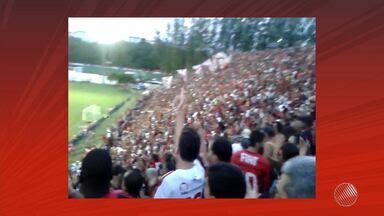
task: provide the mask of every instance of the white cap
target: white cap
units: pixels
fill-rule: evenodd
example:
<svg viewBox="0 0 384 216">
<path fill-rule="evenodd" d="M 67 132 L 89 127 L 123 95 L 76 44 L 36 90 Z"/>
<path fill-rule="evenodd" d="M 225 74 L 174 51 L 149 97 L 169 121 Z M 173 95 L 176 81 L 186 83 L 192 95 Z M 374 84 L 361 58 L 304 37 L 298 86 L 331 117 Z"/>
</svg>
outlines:
<svg viewBox="0 0 384 216">
<path fill-rule="evenodd" d="M 251 134 L 251 130 L 247 128 L 246 128 L 242 130 L 241 135 L 244 139 L 245 138 L 249 139 Z"/>
</svg>

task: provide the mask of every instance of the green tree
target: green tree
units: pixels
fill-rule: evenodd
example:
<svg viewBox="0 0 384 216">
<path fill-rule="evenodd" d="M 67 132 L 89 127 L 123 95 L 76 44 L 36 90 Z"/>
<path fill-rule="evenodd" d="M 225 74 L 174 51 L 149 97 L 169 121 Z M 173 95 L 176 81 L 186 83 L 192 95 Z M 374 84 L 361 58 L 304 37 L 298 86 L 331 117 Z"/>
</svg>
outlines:
<svg viewBox="0 0 384 216">
<path fill-rule="evenodd" d="M 299 46 L 310 43 L 315 43 L 316 39 L 316 27 L 314 18 L 193 18 L 187 22 L 182 18 L 178 18 L 168 22 L 166 36 L 161 39 L 159 31 L 153 44 L 143 39 L 138 43 L 123 41 L 110 45 L 104 45 L 88 42 L 75 37 L 69 36 L 69 51 L 68 57 L 70 62 L 86 63 L 93 64 L 102 64 L 109 62 L 116 66 L 150 70 L 160 70 L 169 73 L 174 73 L 176 69 L 186 68 L 190 68 L 194 65 L 202 62 L 210 56 L 220 51 L 229 53 L 233 51 L 251 51 L 260 50 L 268 48 L 282 48 L 295 46 Z"/>
<path fill-rule="evenodd" d="M 75 37 L 69 36 L 68 41 L 69 46 L 68 47 L 68 58 L 70 62 L 86 63 L 93 64 L 101 64 L 102 62 L 102 51 L 100 46 L 96 43 L 87 42 Z"/>
<path fill-rule="evenodd" d="M 114 80 L 118 82 L 120 84 L 122 84 L 135 83 L 135 79 L 132 75 L 121 73 L 113 73 L 108 76 L 109 81 L 110 80 Z"/>
</svg>

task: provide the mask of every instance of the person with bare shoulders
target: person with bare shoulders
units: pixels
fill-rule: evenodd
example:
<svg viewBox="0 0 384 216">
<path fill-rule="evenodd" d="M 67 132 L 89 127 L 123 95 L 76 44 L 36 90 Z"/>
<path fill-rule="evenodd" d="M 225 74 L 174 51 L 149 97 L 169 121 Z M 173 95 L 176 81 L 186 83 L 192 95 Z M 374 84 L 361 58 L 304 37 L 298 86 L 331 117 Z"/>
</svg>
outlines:
<svg viewBox="0 0 384 216">
<path fill-rule="evenodd" d="M 283 129 L 283 125 L 279 122 L 274 122 L 273 128 L 269 127 L 264 128 L 264 130 L 263 130 L 266 135 L 266 139 L 264 145 L 264 150 L 263 155 L 269 159 L 271 163 L 272 166 L 274 162 L 275 162 L 279 161 L 278 154 L 278 153 L 280 149 L 286 141 L 286 137 L 282 134 Z"/>
<path fill-rule="evenodd" d="M 283 133 L 283 128 L 284 130 L 283 124 L 279 121 L 275 121 L 273 125 L 273 127 L 275 134 L 274 141 L 278 148 L 277 151 L 281 148 L 282 145 L 286 142 L 286 138 L 284 134 Z"/>
</svg>

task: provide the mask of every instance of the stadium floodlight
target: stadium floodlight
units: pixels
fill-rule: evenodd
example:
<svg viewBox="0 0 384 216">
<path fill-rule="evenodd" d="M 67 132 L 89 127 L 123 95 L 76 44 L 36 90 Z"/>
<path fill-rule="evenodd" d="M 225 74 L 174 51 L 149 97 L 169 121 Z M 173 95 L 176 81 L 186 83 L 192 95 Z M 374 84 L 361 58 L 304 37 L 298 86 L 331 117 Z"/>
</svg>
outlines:
<svg viewBox="0 0 384 216">
<path fill-rule="evenodd" d="M 101 118 L 101 107 L 94 104 L 89 106 L 88 106 L 83 109 L 82 112 L 82 120 L 88 122 L 93 122 Z"/>
</svg>

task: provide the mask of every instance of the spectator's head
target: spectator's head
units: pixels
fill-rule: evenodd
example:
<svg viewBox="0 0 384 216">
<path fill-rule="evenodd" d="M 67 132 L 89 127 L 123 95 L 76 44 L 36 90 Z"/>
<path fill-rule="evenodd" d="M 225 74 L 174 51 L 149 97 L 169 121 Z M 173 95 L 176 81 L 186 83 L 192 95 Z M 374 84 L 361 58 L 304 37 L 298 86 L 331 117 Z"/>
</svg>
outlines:
<svg viewBox="0 0 384 216">
<path fill-rule="evenodd" d="M 313 110 L 310 115 L 311 115 L 313 121 L 317 120 L 316 119 L 316 108 L 313 108 Z"/>
<path fill-rule="evenodd" d="M 145 160 L 145 159 L 140 157 L 140 159 L 139 157 L 136 163 L 137 168 L 142 172 L 146 172 L 145 171 L 147 167 L 147 164 Z"/>
<path fill-rule="evenodd" d="M 145 181 L 144 177 L 142 176 L 141 171 L 137 169 L 133 169 L 133 170 L 128 172 L 128 173 L 124 178 L 124 189 L 127 193 L 133 197 L 138 198 L 140 197 L 140 192 Z"/>
<path fill-rule="evenodd" d="M 112 167 L 112 176 L 117 176 L 124 173 L 125 171 L 123 167 L 119 164 L 114 164 Z"/>
<path fill-rule="evenodd" d="M 93 149 L 86 155 L 82 161 L 82 166 L 79 180 L 81 185 L 80 186 L 80 191 L 84 196 L 86 198 L 100 198 L 108 194 L 110 186 L 110 181 L 112 178 L 112 162 L 111 158 L 109 154 L 106 150 L 100 149 Z"/>
<path fill-rule="evenodd" d="M 251 134 L 251 130 L 247 128 L 243 129 L 241 133 L 241 137 L 246 138 L 244 139 L 249 139 Z"/>
<path fill-rule="evenodd" d="M 158 154 L 152 154 L 151 159 L 153 162 L 159 162 L 160 161 L 159 156 Z"/>
<path fill-rule="evenodd" d="M 249 139 L 245 139 L 245 138 L 240 141 L 242 142 L 240 142 L 243 149 L 247 149 L 250 145 L 250 140 Z"/>
<path fill-rule="evenodd" d="M 146 178 L 148 185 L 148 186 L 152 186 L 156 185 L 156 184 L 158 181 L 158 173 L 156 169 L 154 168 L 148 168 L 146 171 Z"/>
<path fill-rule="evenodd" d="M 218 137 L 213 143 L 210 148 L 209 155 L 208 159 L 209 159 L 210 164 L 212 164 L 220 162 L 230 162 L 232 154 L 232 147 L 230 141 L 226 138 L 222 137 Z"/>
<path fill-rule="evenodd" d="M 305 126 L 305 128 L 311 128 L 313 124 L 313 117 L 310 115 L 306 115 L 308 116 L 303 116 L 299 117 L 299 119 Z"/>
<path fill-rule="evenodd" d="M 306 127 L 304 122 L 299 120 L 295 120 L 290 123 L 291 127 L 292 127 L 297 131 L 299 132 L 305 129 L 305 127 Z"/>
<path fill-rule="evenodd" d="M 315 157 L 309 156 L 297 156 L 285 162 L 282 168 L 282 174 L 281 178 L 277 183 L 276 187 L 277 191 L 276 197 L 281 198 L 315 198 L 316 192 L 316 173 L 316 161 Z"/>
<path fill-rule="evenodd" d="M 112 175 L 113 177 L 111 181 L 111 185 L 116 189 L 117 189 L 121 188 L 123 175 L 125 171 L 123 167 L 122 166 L 118 164 L 114 164 L 112 167 Z"/>
<path fill-rule="evenodd" d="M 218 124 L 218 128 L 219 132 L 223 132 L 227 129 L 226 128 L 223 122 L 219 122 Z"/>
<path fill-rule="evenodd" d="M 274 124 L 274 129 L 275 133 L 283 133 L 283 124 L 281 122 L 277 121 L 275 121 Z"/>
<path fill-rule="evenodd" d="M 274 137 L 275 136 L 275 132 L 272 127 L 266 127 L 261 130 L 265 133 L 266 137 L 266 138 L 270 139 Z"/>
<path fill-rule="evenodd" d="M 286 139 L 288 139 L 292 136 L 296 134 L 297 131 L 292 127 L 290 126 L 286 127 L 285 126 L 283 133 L 285 135 Z"/>
<path fill-rule="evenodd" d="M 178 152 L 182 160 L 189 162 L 193 162 L 198 157 L 200 148 L 200 141 L 201 143 L 200 137 L 194 128 L 185 127 L 182 131 L 180 136 Z"/>
<path fill-rule="evenodd" d="M 173 155 L 171 154 L 173 153 L 167 152 L 164 157 L 165 157 L 165 162 L 164 166 L 165 172 L 164 174 L 170 171 L 172 171 L 176 169 L 176 161 Z"/>
<path fill-rule="evenodd" d="M 250 147 L 259 147 L 262 142 L 264 141 L 264 137 L 265 137 L 264 133 L 258 130 L 253 130 L 255 131 L 252 131 L 250 138 Z"/>
<path fill-rule="evenodd" d="M 281 147 L 281 151 L 282 161 L 284 162 L 294 157 L 299 155 L 299 151 L 298 147 L 294 144 L 290 143 L 287 143 Z"/>
<path fill-rule="evenodd" d="M 70 177 L 68 177 L 68 198 L 83 198 L 82 193 L 81 195 L 78 191 L 74 190 L 72 182 Z"/>
<path fill-rule="evenodd" d="M 216 198 L 244 198 L 246 193 L 246 185 L 243 173 L 239 168 L 229 163 L 218 163 L 209 167 L 208 172 L 208 179 L 209 191 L 210 195 Z"/>
</svg>

